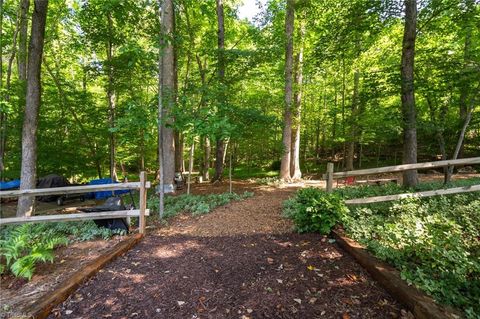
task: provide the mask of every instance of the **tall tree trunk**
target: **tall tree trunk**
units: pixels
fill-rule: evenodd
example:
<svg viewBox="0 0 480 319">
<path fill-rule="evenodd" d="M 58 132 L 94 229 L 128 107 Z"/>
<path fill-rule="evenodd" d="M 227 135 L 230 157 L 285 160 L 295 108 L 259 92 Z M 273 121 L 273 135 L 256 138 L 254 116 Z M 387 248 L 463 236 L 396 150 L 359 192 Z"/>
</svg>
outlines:
<svg viewBox="0 0 480 319">
<path fill-rule="evenodd" d="M 221 87 L 218 99 L 219 104 L 221 105 L 225 103 L 224 87 L 225 81 L 225 61 L 224 57 L 225 51 L 225 40 L 224 17 L 224 13 L 223 0 L 216 0 L 217 25 L 218 55 L 218 80 Z M 216 145 L 216 150 L 215 173 L 214 177 L 212 181 L 221 180 L 223 176 L 224 164 L 224 152 L 225 148 L 223 136 L 217 136 Z"/>
<path fill-rule="evenodd" d="M 174 120 L 172 114 L 175 101 L 175 73 L 174 34 L 174 8 L 172 0 L 164 0 L 162 3 L 162 17 L 161 24 L 162 32 L 163 50 L 161 76 L 162 78 L 162 91 L 161 93 L 163 106 L 162 113 L 163 120 L 166 125 L 162 125 L 162 154 L 164 174 L 164 182 L 168 187 L 173 188 L 175 171 L 175 150 L 174 133 L 172 127 Z"/>
<path fill-rule="evenodd" d="M 455 160 L 457 159 L 464 141 L 466 131 L 470 122 L 472 118 L 473 112 L 477 102 L 477 96 L 480 91 L 480 85 L 475 88 L 476 94 L 471 97 L 470 105 L 467 108 L 466 118 L 465 119 L 459 134 L 455 150 L 451 159 Z M 449 182 L 453 173 L 453 166 L 449 166 L 446 172 L 444 181 L 447 183 Z"/>
<path fill-rule="evenodd" d="M 360 73 L 357 68 L 354 72 L 354 84 L 352 102 L 350 122 L 349 134 L 347 146 L 346 169 L 348 171 L 353 170 L 354 168 L 355 144 L 356 134 L 356 125 L 358 113 L 359 103 L 359 87 Z"/>
<path fill-rule="evenodd" d="M 343 54 L 342 55 L 342 114 L 342 134 L 345 141 L 346 137 L 346 122 L 345 118 L 346 96 L 346 75 L 345 58 Z M 346 165 L 346 143 L 344 140 L 343 145 L 343 167 L 347 166 Z"/>
<path fill-rule="evenodd" d="M 32 24 L 29 48 L 27 75 L 28 80 L 27 85 L 26 103 L 22 137 L 22 152 L 21 177 L 20 190 L 35 188 L 36 184 L 37 132 L 39 111 L 41 100 L 41 83 L 40 79 L 42 58 L 43 52 L 48 0 L 35 0 L 32 18 Z M 35 197 L 21 196 L 18 201 L 17 212 L 17 216 L 31 216 L 35 208 Z"/>
<path fill-rule="evenodd" d="M 194 158 L 195 140 L 193 140 L 190 148 L 189 157 L 188 179 L 187 182 L 187 194 L 191 194 L 190 193 L 191 182 L 192 170 L 193 172 Z"/>
<path fill-rule="evenodd" d="M 302 99 L 303 71 L 304 38 L 305 32 L 305 23 L 303 18 L 300 24 L 300 28 L 298 33 L 298 37 L 300 44 L 298 53 L 295 59 L 296 66 L 295 67 L 295 81 L 294 104 L 294 117 L 292 134 L 293 136 L 292 147 L 291 170 L 290 172 L 292 179 L 300 179 L 302 176 L 300 165 L 300 148 L 301 126 Z"/>
<path fill-rule="evenodd" d="M 3 0 L 0 0 L 0 90 L 3 89 Z M 3 99 L 3 95 L 1 92 L 0 95 Z"/>
<path fill-rule="evenodd" d="M 3 96 L 0 95 L 6 103 L 10 102 L 11 77 L 13 64 L 17 51 L 17 39 L 19 31 L 20 23 L 20 17 L 21 7 L 20 5 L 17 15 L 16 23 L 15 28 L 13 35 L 12 48 L 10 56 L 8 62 L 7 67 L 5 89 L 5 95 Z M 6 150 L 7 140 L 7 126 L 8 114 L 5 112 L 0 112 L 0 176 L 3 177 L 2 173 L 5 168 L 4 163 Z M 2 89 L 3 87 L 3 61 L 2 63 Z M 2 0 L 2 11 L 3 9 L 3 0 Z M 22 99 L 26 98 L 23 95 Z M 3 13 L 2 16 L 3 19 Z M 3 59 L 3 53 L 2 56 Z"/>
<path fill-rule="evenodd" d="M 468 109 L 467 101 L 470 87 L 468 76 L 471 60 L 471 52 L 472 32 L 474 21 L 474 16 L 475 12 L 474 7 L 474 0 L 464 0 L 466 8 L 465 18 L 464 16 L 465 23 L 464 27 L 465 31 L 464 54 L 463 68 L 462 72 L 459 105 L 460 125 L 464 124 L 467 117 Z M 463 141 L 458 154 L 459 158 L 463 157 L 464 147 Z"/>
<path fill-rule="evenodd" d="M 0 181 L 4 180 L 3 179 L 4 161 L 5 143 L 4 143 L 6 124 L 6 113 L 0 111 Z M 3 91 L 4 87 L 3 76 L 3 0 L 0 0 L 0 98 L 4 101 Z"/>
<path fill-rule="evenodd" d="M 107 99 L 109 110 L 109 123 L 110 129 L 115 129 L 116 105 L 116 98 L 114 86 L 114 78 L 112 61 L 113 57 L 113 44 L 111 40 L 113 28 L 113 22 L 110 13 L 108 13 L 107 18 L 109 37 L 106 50 L 108 68 L 107 66 L 108 74 L 107 95 Z M 117 181 L 116 162 L 116 138 L 114 132 L 110 131 L 109 134 L 109 144 L 110 166 L 110 177 L 113 181 Z"/>
<path fill-rule="evenodd" d="M 417 17 L 417 4 L 416 0 L 405 0 L 405 23 L 402 50 L 401 75 L 401 93 L 403 124 L 403 164 L 412 164 L 417 163 L 417 143 L 416 120 L 416 110 L 414 88 L 414 64 Z M 417 185 L 418 181 L 418 175 L 416 170 L 411 170 L 403 173 L 403 185 L 407 187 L 413 187 Z"/>
<path fill-rule="evenodd" d="M 212 182 L 219 181 L 221 181 L 223 178 L 224 164 L 225 144 L 224 140 L 220 138 L 217 138 L 216 142 L 215 157 L 215 173 Z"/>
<path fill-rule="evenodd" d="M 337 84 L 335 80 L 334 85 L 334 101 L 332 130 L 332 151 L 331 149 L 332 159 L 335 155 L 336 151 L 335 146 L 335 142 L 337 135 L 337 109 L 338 99 Z"/>
<path fill-rule="evenodd" d="M 286 16 L 285 21 L 286 42 L 285 51 L 285 100 L 284 123 L 282 139 L 283 145 L 283 152 L 281 161 L 280 178 L 287 181 L 291 180 L 290 168 L 291 152 L 292 130 L 292 115 L 293 93 L 293 45 L 294 27 L 295 5 L 294 0 L 287 0 Z"/>
<path fill-rule="evenodd" d="M 175 171 L 178 172 L 183 172 L 185 171 L 184 160 L 184 153 L 183 155 L 184 149 L 184 141 L 183 134 L 177 131 L 174 132 L 175 146 Z"/>
<path fill-rule="evenodd" d="M 21 82 L 25 82 L 27 79 L 27 53 L 28 31 L 28 15 L 30 4 L 30 0 L 21 0 L 20 7 L 19 42 L 18 55 L 17 60 L 19 79 Z"/>
<path fill-rule="evenodd" d="M 203 180 L 208 181 L 210 178 L 209 174 L 210 162 L 210 155 L 211 151 L 210 140 L 208 137 L 205 137 L 204 140 L 204 155 L 202 169 L 202 174 Z"/>
</svg>

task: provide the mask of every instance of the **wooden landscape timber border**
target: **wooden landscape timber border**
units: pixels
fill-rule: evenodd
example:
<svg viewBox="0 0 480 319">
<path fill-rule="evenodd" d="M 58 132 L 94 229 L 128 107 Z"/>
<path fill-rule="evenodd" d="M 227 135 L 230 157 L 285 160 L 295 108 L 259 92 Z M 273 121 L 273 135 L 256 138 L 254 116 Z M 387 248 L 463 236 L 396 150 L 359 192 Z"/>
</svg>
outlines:
<svg viewBox="0 0 480 319">
<path fill-rule="evenodd" d="M 416 319 L 448 319 L 463 318 L 462 314 L 452 308 L 437 304 L 433 299 L 420 290 L 413 286 L 408 285 L 405 281 L 401 279 L 399 271 L 387 264 L 381 261 L 369 253 L 362 245 L 347 237 L 340 231 L 333 231 L 334 237 L 339 245 L 347 252 L 355 258 L 360 265 L 364 267 L 377 282 L 382 286 L 396 299 L 403 304 L 412 312 Z"/>
<path fill-rule="evenodd" d="M 27 314 L 27 318 L 40 319 L 47 318 L 52 310 L 53 309 L 65 300 L 83 283 L 88 279 L 93 276 L 108 263 L 128 251 L 142 239 L 144 235 L 140 233 L 131 236 L 128 238 L 117 244 L 106 252 L 83 267 L 64 280 L 52 291 L 45 294 L 31 306 L 27 307 L 21 312 Z"/>
<path fill-rule="evenodd" d="M 5 218 L 0 218 L 0 225 L 42 222 L 75 221 L 95 219 L 108 219 L 112 218 L 139 217 L 139 233 L 145 234 L 146 222 L 145 216 L 149 216 L 149 212 L 146 208 L 147 198 L 147 189 L 151 187 L 151 183 L 147 181 L 147 175 L 143 170 L 140 174 L 140 182 L 117 183 L 111 184 L 91 185 L 64 187 L 37 189 L 15 190 L 11 191 L 0 191 L 0 198 L 7 197 L 32 196 L 37 196 L 86 193 L 101 191 L 111 191 L 129 189 L 140 189 L 140 201 L 138 210 L 129 210 L 85 213 L 50 215 Z"/>
</svg>

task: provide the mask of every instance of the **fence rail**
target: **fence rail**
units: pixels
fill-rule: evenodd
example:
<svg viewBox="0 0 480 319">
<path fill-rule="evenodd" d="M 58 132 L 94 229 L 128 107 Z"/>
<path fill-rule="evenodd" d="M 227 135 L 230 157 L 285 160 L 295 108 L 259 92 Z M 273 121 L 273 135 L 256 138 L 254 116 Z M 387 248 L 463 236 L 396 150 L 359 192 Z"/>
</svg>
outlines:
<svg viewBox="0 0 480 319">
<path fill-rule="evenodd" d="M 327 192 L 331 192 L 333 187 L 333 179 L 350 177 L 367 175 L 385 173 L 403 172 L 404 171 L 420 169 L 427 169 L 443 167 L 463 165 L 467 165 L 480 164 L 480 157 L 475 157 L 471 158 L 467 158 L 454 160 L 449 160 L 428 162 L 412 164 L 406 164 L 376 168 L 355 170 L 351 171 L 338 172 L 334 172 L 333 169 L 334 168 L 333 163 L 327 163 L 327 173 L 322 176 L 327 182 Z"/>
<path fill-rule="evenodd" d="M 0 198 L 7 197 L 32 196 L 60 195 L 65 194 L 74 194 L 87 193 L 101 191 L 110 191 L 130 189 L 140 189 L 140 201 L 138 210 L 128 210 L 84 213 L 64 214 L 52 215 L 32 216 L 5 218 L 0 218 L 0 225 L 32 223 L 41 222 L 76 221 L 95 219 L 126 218 L 127 217 L 139 217 L 139 232 L 143 234 L 145 232 L 146 224 L 145 216 L 149 216 L 149 211 L 146 207 L 147 201 L 147 189 L 151 187 L 151 183 L 147 181 L 147 176 L 145 172 L 140 172 L 140 182 L 117 183 L 113 184 L 90 185 L 36 189 L 17 190 L 7 191 L 0 191 Z"/>
<path fill-rule="evenodd" d="M 480 185 L 472 185 L 470 186 L 445 189 L 428 191 L 413 193 L 406 193 L 393 195 L 379 196 L 346 200 L 345 203 L 350 205 L 367 204 L 382 202 L 391 201 L 408 198 L 420 198 L 436 196 L 441 195 L 446 195 L 464 193 L 480 191 Z"/>
<path fill-rule="evenodd" d="M 453 160 L 449 160 L 428 162 L 412 164 L 406 164 L 376 168 L 355 170 L 351 171 L 338 172 L 334 172 L 332 178 L 341 178 L 366 175 L 383 173 L 400 172 L 411 170 L 422 169 L 427 169 L 443 167 L 451 166 L 466 165 L 480 164 L 480 157 L 476 157 L 472 158 L 469 158 Z M 322 176 L 326 179 L 328 172 Z"/>
<path fill-rule="evenodd" d="M 322 176 L 326 179 L 326 192 L 333 192 L 333 179 L 367 175 L 373 174 L 399 172 L 417 169 L 423 169 L 474 164 L 480 164 L 480 157 L 475 157 L 473 158 L 469 158 L 453 160 L 448 160 L 411 164 L 407 164 L 367 169 L 339 172 L 334 172 L 334 163 L 327 163 L 327 173 Z M 436 196 L 480 191 L 480 185 L 474 185 L 470 186 L 436 190 L 413 193 L 408 193 L 392 195 L 352 199 L 346 200 L 345 203 L 350 205 L 367 204 L 381 202 L 392 201 L 405 198 L 414 197 L 418 198 Z"/>
<path fill-rule="evenodd" d="M 32 189 L 20 190 L 0 191 L 0 198 L 9 197 L 17 197 L 26 195 L 37 196 L 55 195 L 64 194 L 70 194 L 85 193 L 103 191 L 110 191 L 130 189 L 141 189 L 141 182 L 129 182 L 127 183 L 104 184 L 96 185 L 86 185 L 78 186 L 60 187 L 48 188 Z M 151 186 L 150 182 L 145 183 L 145 188 L 150 188 Z"/>
<path fill-rule="evenodd" d="M 24 217 L 0 218 L 0 226 L 10 224 L 22 224 L 26 223 L 49 222 L 76 221 L 81 221 L 85 220 L 98 219 L 124 218 L 129 217 L 140 217 L 140 210 L 122 210 L 120 211 L 107 211 L 99 212 L 83 213 L 79 213 L 56 215 L 47 215 Z M 149 211 L 147 208 L 145 211 L 145 216 L 149 216 Z"/>
</svg>

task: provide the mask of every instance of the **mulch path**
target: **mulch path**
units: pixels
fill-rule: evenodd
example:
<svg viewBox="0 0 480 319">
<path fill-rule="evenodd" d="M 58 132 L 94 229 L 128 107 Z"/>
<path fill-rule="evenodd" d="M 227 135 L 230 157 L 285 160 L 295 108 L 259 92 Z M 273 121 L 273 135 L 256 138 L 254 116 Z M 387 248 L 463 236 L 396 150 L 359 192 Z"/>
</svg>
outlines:
<svg viewBox="0 0 480 319">
<path fill-rule="evenodd" d="M 295 189 L 289 188 L 279 189 L 268 187 L 256 187 L 254 197 L 218 208 L 214 212 L 200 217 L 180 216 L 170 221 L 168 226 L 150 231 L 144 240 L 125 255 L 111 263 L 69 297 L 64 303 L 53 311 L 49 318 L 322 318 L 390 318 L 409 317 L 397 302 L 375 283 L 363 269 L 331 240 L 323 236 L 315 234 L 297 234 L 292 231 L 292 224 L 281 217 L 281 203 L 292 194 Z"/>
</svg>

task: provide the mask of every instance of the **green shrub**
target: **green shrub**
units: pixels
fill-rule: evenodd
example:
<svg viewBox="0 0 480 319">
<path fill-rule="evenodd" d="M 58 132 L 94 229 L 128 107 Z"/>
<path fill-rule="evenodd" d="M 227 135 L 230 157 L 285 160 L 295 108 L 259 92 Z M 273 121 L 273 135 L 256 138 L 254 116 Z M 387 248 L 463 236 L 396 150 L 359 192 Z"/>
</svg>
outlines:
<svg viewBox="0 0 480 319">
<path fill-rule="evenodd" d="M 98 228 L 93 221 L 85 221 L 87 222 L 71 223 L 62 222 L 56 223 L 23 224 L 19 226 L 13 225 L 1 227 L 0 236 L 0 274 L 9 271 L 16 276 L 31 279 L 35 270 L 36 264 L 40 262 L 53 262 L 54 258 L 54 249 L 59 246 L 66 245 L 72 241 L 81 241 L 90 240 L 97 237 L 107 239 L 116 234 L 122 234 L 122 231 L 112 231 L 106 228 Z"/>
<path fill-rule="evenodd" d="M 295 196 L 284 203 L 284 215 L 292 219 L 298 232 L 318 232 L 322 234 L 328 234 L 331 230 L 342 218 L 348 211 L 348 210 L 340 196 L 332 193 L 326 193 L 316 188 L 306 188 L 298 191 Z"/>
<path fill-rule="evenodd" d="M 191 214 L 195 216 L 209 213 L 211 211 L 216 207 L 225 205 L 233 201 L 243 200 L 243 199 L 254 196 L 252 192 L 245 192 L 242 194 L 231 193 L 227 192 L 228 193 L 201 195 L 186 195 L 186 194 L 175 196 L 169 196 L 165 197 L 164 214 L 164 218 L 168 218 L 183 212 Z M 148 206 L 152 211 L 158 211 L 158 197 L 156 196 L 149 199 Z"/>
</svg>

